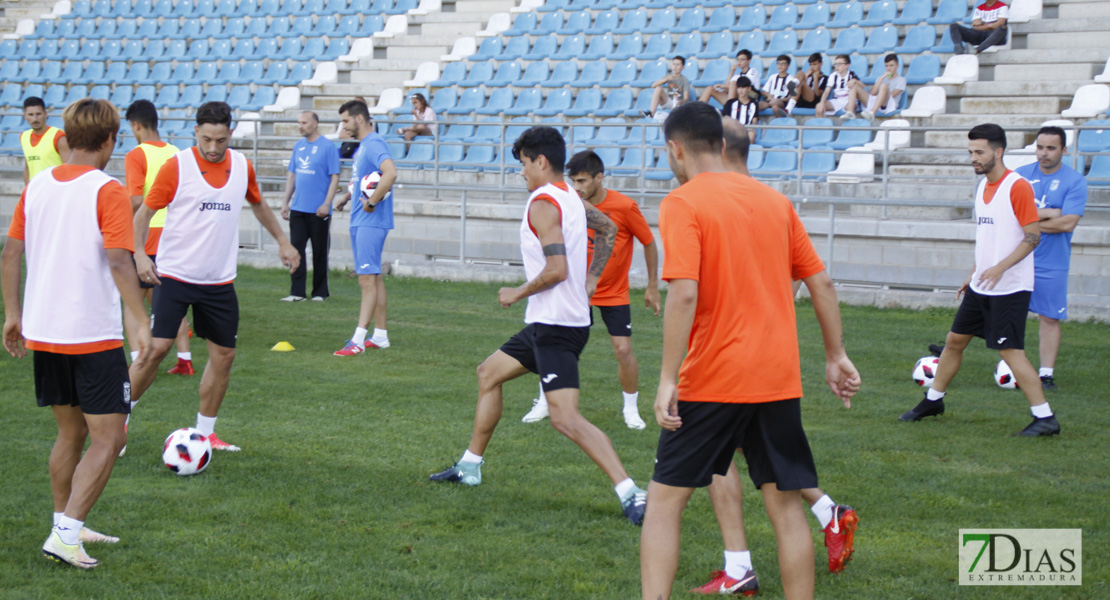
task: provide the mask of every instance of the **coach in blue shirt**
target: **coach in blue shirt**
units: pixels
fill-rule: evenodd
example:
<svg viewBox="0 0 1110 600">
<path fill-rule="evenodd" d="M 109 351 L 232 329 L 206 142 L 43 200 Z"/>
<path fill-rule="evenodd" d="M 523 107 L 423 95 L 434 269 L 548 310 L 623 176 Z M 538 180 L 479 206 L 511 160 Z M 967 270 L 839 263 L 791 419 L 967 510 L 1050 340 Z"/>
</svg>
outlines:
<svg viewBox="0 0 1110 600">
<path fill-rule="evenodd" d="M 1082 174 L 1061 162 L 1067 150 L 1064 130 L 1058 127 L 1050 126 L 1039 129 L 1036 141 L 1037 162 L 1017 168 L 1017 173 L 1032 183 L 1040 219 L 1041 239 L 1034 253 L 1035 281 L 1029 309 L 1040 316 L 1040 379 L 1045 390 L 1055 390 L 1054 367 L 1061 339 L 1060 320 L 1067 318 L 1067 283 L 1070 261 L 1072 233 L 1083 215 L 1088 194 L 1087 183 Z"/>
<path fill-rule="evenodd" d="M 298 118 L 299 133 L 305 137 L 296 143 L 287 168 L 288 173 L 282 216 L 290 222 L 290 240 L 301 256 L 300 266 L 292 273 L 290 295 L 281 300 L 290 302 L 306 300 L 306 244 L 311 239 L 313 255 L 313 279 L 312 300 L 323 301 L 329 296 L 328 279 L 328 259 L 332 202 L 337 189 L 340 171 L 339 151 L 335 144 L 318 133 L 318 116 L 313 112 L 305 111 Z"/>
</svg>

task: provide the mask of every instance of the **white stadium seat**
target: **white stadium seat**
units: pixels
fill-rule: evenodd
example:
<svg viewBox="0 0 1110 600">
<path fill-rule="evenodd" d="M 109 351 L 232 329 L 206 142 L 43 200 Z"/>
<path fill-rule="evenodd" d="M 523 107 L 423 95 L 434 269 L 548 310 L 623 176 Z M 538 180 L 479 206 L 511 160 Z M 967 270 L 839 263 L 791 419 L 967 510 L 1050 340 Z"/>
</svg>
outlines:
<svg viewBox="0 0 1110 600">
<path fill-rule="evenodd" d="M 934 79 L 933 83 L 940 85 L 948 84 L 951 85 L 960 85 L 972 81 L 979 81 L 979 61 L 977 56 L 970 54 L 963 55 L 954 55 L 949 59 L 941 76 Z"/>
<path fill-rule="evenodd" d="M 910 107 L 901 111 L 901 116 L 906 117 L 918 117 L 922 118 L 945 113 L 947 100 L 945 91 L 942 87 L 936 86 L 926 86 L 919 89 L 914 93 Z"/>
<path fill-rule="evenodd" d="M 391 110 L 400 107 L 403 103 L 404 98 L 403 91 L 399 88 L 389 88 L 382 91 L 375 106 L 368 109 L 370 114 L 386 114 Z"/>
<path fill-rule="evenodd" d="M 530 12 L 543 5 L 545 0 L 521 0 L 520 5 L 511 9 L 510 12 L 515 14 L 516 13 Z"/>
<path fill-rule="evenodd" d="M 440 61 L 445 62 L 455 62 L 463 60 L 477 51 L 477 45 L 475 37 L 459 37 L 456 41 L 450 54 L 440 56 Z"/>
<path fill-rule="evenodd" d="M 875 159 L 874 154 L 869 150 L 861 146 L 857 146 L 848 149 L 841 155 L 836 169 L 830 172 L 828 176 L 828 183 L 856 183 L 874 179 Z"/>
<path fill-rule="evenodd" d="M 337 59 L 339 62 L 350 63 L 356 63 L 362 58 L 371 56 L 373 54 L 374 46 L 373 38 L 368 37 L 364 38 L 359 38 L 355 40 L 348 54 L 341 56 Z"/>
<path fill-rule="evenodd" d="M 330 61 L 317 64 L 313 75 L 311 79 L 303 81 L 301 85 L 312 86 L 317 86 L 329 83 L 335 83 L 338 79 L 337 66 L 335 62 Z"/>
<path fill-rule="evenodd" d="M 421 88 L 426 86 L 430 82 L 439 79 L 440 73 L 438 62 L 424 62 L 419 65 L 413 79 L 404 81 L 403 86 L 411 88 Z"/>
<path fill-rule="evenodd" d="M 386 22 L 382 31 L 375 32 L 373 35 L 374 38 L 391 38 L 397 35 L 406 33 L 408 29 L 407 19 L 405 15 L 392 15 Z"/>
<path fill-rule="evenodd" d="M 1076 92 L 1070 108 L 1062 111 L 1060 116 L 1071 118 L 1092 118 L 1106 112 L 1110 107 L 1110 86 L 1099 84 L 1091 84 L 1080 87 Z"/>
<path fill-rule="evenodd" d="M 910 121 L 903 119 L 890 119 L 883 122 L 876 134 L 875 139 L 862 147 L 864 148 L 876 151 L 883 151 L 886 143 L 887 136 L 889 133 L 889 149 L 892 150 L 910 147 L 911 143 Z"/>
<path fill-rule="evenodd" d="M 486 28 L 476 34 L 477 37 L 491 37 L 496 36 L 507 30 L 511 27 L 510 15 L 507 13 L 495 13 L 490 18 L 487 24 Z"/>
<path fill-rule="evenodd" d="M 1010 16 L 1007 23 L 1025 23 L 1031 20 L 1041 18 L 1043 10 L 1043 0 L 1014 0 L 1011 5 L 1010 10 Z"/>
<path fill-rule="evenodd" d="M 424 16 L 434 12 L 440 12 L 442 8 L 442 4 L 441 0 L 420 0 L 418 7 L 413 9 L 410 9 L 407 14 L 415 16 Z"/>
<path fill-rule="evenodd" d="M 1103 72 L 1099 75 L 1095 76 L 1094 81 L 1100 83 L 1110 83 L 1110 59 L 1108 59 L 1104 68 Z"/>
<path fill-rule="evenodd" d="M 279 92 L 276 99 L 275 104 L 264 106 L 261 112 L 271 112 L 282 113 L 286 110 L 296 108 L 300 105 L 300 89 L 297 87 L 283 87 Z"/>
</svg>

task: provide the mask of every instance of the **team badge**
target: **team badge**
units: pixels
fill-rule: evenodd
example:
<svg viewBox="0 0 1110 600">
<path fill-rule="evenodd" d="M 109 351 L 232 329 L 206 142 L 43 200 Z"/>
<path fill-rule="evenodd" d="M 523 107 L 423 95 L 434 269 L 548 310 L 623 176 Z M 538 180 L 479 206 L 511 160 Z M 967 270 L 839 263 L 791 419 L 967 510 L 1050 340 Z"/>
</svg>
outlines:
<svg viewBox="0 0 1110 600">
<path fill-rule="evenodd" d="M 1050 191 L 1056 191 L 1059 187 L 1060 183 L 1060 179 L 1055 179 L 1051 182 L 1050 187 Z"/>
</svg>

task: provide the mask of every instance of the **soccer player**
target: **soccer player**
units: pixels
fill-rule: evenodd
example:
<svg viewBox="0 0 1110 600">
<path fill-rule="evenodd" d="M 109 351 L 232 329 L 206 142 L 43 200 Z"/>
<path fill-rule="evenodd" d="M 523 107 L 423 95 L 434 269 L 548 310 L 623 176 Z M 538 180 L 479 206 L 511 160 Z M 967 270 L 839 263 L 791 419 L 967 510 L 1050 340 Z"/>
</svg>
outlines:
<svg viewBox="0 0 1110 600">
<path fill-rule="evenodd" d="M 355 155 L 349 191 L 335 205 L 339 211 L 353 198 L 358 202 L 352 207 L 350 223 L 350 236 L 361 293 L 360 311 L 354 333 L 342 349 L 335 352 L 335 356 L 350 356 L 362 353 L 368 345 L 373 348 L 384 349 L 390 346 L 387 329 L 387 296 L 381 269 L 381 258 L 386 237 L 394 225 L 392 187 L 398 174 L 384 139 L 375 132 L 366 104 L 358 100 L 345 102 L 339 109 L 343 128 L 360 142 Z M 381 178 L 369 196 L 361 193 L 361 178 L 375 172 L 381 173 Z M 366 339 L 372 317 L 375 325 L 372 338 Z"/>
<path fill-rule="evenodd" d="M 971 164 L 976 174 L 987 176 L 979 183 L 975 198 L 976 236 L 973 272 L 956 293 L 963 298 L 946 339 L 933 383 L 921 402 L 900 416 L 900 421 L 919 421 L 925 417 L 942 415 L 945 410 L 944 399 L 948 385 L 959 371 L 964 351 L 974 337 L 984 338 L 987 348 L 997 350 L 1013 372 L 1018 385 L 1030 404 L 1033 421 L 1015 436 L 1045 436 L 1058 434 L 1061 428 L 1045 398 L 1037 373 L 1024 352 L 1025 329 L 1031 294 L 1035 281 L 1033 252 L 1040 243 L 1040 225 L 1032 187 L 1027 180 L 1007 169 L 1003 161 L 1006 144 L 1005 130 L 996 124 L 982 124 L 972 128 L 968 135 Z"/>
<path fill-rule="evenodd" d="M 591 306 L 597 307 L 608 330 L 618 365 L 618 376 L 623 394 L 623 416 L 626 424 L 630 429 L 641 430 L 646 427 L 638 411 L 638 364 L 631 345 L 631 314 L 628 276 L 633 254 L 633 236 L 643 245 L 648 281 L 644 297 L 645 306 L 659 316 L 661 304 L 657 275 L 658 253 L 650 227 L 635 201 L 621 193 L 604 187 L 604 165 L 600 157 L 592 151 L 583 151 L 574 155 L 567 164 L 567 171 L 575 191 L 583 201 L 588 202 L 612 220 L 617 227 L 617 234 L 610 259 L 597 284 L 597 290 L 590 300 Z M 549 408 L 541 386 L 540 397 L 534 401 L 533 409 L 521 419 L 526 423 L 535 423 L 549 416 Z M 596 233 L 590 230 L 587 262 L 592 260 L 593 244 Z"/>
<path fill-rule="evenodd" d="M 150 189 L 162 165 L 178 152 L 178 148 L 161 140 L 158 129 L 158 115 L 154 104 L 147 100 L 137 100 L 128 107 L 125 116 L 139 145 L 127 153 L 125 160 L 126 185 L 130 198 L 133 213 L 138 211 Z M 187 320 L 183 318 L 176 337 L 177 363 L 167 373 L 189 376 L 196 374 L 192 363 L 189 341 L 190 334 Z M 149 225 L 149 231 L 143 252 L 155 263 L 158 245 L 165 223 L 166 208 L 154 213 Z M 153 284 L 139 281 L 147 303 L 152 305 Z"/>
<path fill-rule="evenodd" d="M 298 118 L 299 133 L 304 137 L 295 144 L 289 163 L 282 217 L 289 222 L 291 242 L 300 255 L 301 264 L 291 277 L 291 295 L 280 299 L 287 302 L 304 301 L 306 296 L 307 265 L 305 252 L 308 241 L 311 240 L 313 256 L 313 278 L 312 301 L 323 301 L 329 296 L 328 277 L 328 260 L 332 203 L 337 189 L 340 171 L 339 150 L 331 140 L 320 136 L 318 114 L 305 110 Z"/>
<path fill-rule="evenodd" d="M 49 467 L 55 523 L 42 548 L 45 557 L 83 569 L 95 568 L 99 562 L 85 553 L 84 542 L 119 542 L 116 538 L 84 528 L 84 521 L 106 485 L 120 450 L 127 440 L 123 422 L 129 410 L 128 368 L 122 340 L 124 322 L 131 347 L 139 349 L 138 365 L 147 361 L 152 339 L 131 255 L 133 240 L 130 205 L 124 186 L 101 171 L 109 162 L 119 128 L 118 110 L 109 101 L 86 98 L 69 105 L 62 115 L 72 148 L 65 165 L 49 168 L 30 182 L 16 205 L 1 261 L 5 318 L 3 337 L 5 349 L 16 358 L 25 357 L 27 348 L 32 349 L 37 405 L 51 408 L 59 431 L 50 456 Z M 21 260 L 26 251 L 28 268 L 25 297 L 20 302 Z M 82 456 L 87 439 L 91 443 Z"/>
<path fill-rule="evenodd" d="M 23 107 L 23 117 L 31 128 L 21 133 L 20 140 L 25 160 L 23 179 L 25 184 L 38 173 L 50 167 L 58 166 L 68 161 L 70 149 L 63 130 L 47 125 L 48 115 L 42 98 L 32 96 L 25 99 Z"/>
<path fill-rule="evenodd" d="M 474 486 L 480 484 L 482 457 L 502 414 L 502 384 L 530 372 L 539 374 L 549 403 L 552 426 L 579 446 L 610 477 L 626 518 L 636 526 L 642 522 L 646 495 L 629 477 L 606 435 L 578 412 L 579 390 L 578 358 L 590 335 L 590 301 L 610 256 L 617 231 L 613 224 L 601 211 L 578 197 L 564 182 L 565 143 L 560 133 L 551 127 L 535 126 L 523 133 L 514 143 L 512 155 L 522 161 L 522 174 L 530 193 L 520 228 L 521 246 L 527 282 L 519 287 L 502 287 L 497 300 L 506 308 L 526 298 L 525 327 L 478 366 L 479 394 L 471 442 L 459 462 L 429 477 L 433 481 L 451 482 Z M 587 228 L 595 231 L 593 260 L 587 265 Z"/>
<path fill-rule="evenodd" d="M 184 314 L 191 308 L 196 335 L 206 340 L 209 357 L 199 385 L 200 404 L 195 427 L 207 437 L 214 450 L 237 451 L 241 448 L 223 441 L 214 431 L 219 411 L 229 384 L 231 367 L 235 357 L 240 306 L 234 289 L 239 242 L 239 218 L 244 198 L 256 218 L 278 242 L 280 259 L 293 272 L 301 259 L 281 229 L 273 212 L 263 203 L 252 163 L 240 152 L 228 148 L 232 133 L 232 108 L 224 102 L 206 102 L 196 110 L 196 145 L 178 153 L 164 163 L 135 218 L 135 244 L 145 244 L 151 218 L 158 209 L 167 208 L 166 223 L 159 246 L 157 267 L 144 253 L 136 256 L 139 278 L 157 286 L 153 299 L 153 348 L 150 362 L 131 365 L 132 408 L 152 384 L 160 361 L 168 354 Z"/>
<path fill-rule="evenodd" d="M 1039 315 L 1040 347 L 1040 364 L 1039 375 L 1044 389 L 1050 391 L 1058 389 L 1054 377 L 1054 368 L 1060 345 L 1061 331 L 1060 321 L 1067 318 L 1067 283 L 1070 260 L 1072 235 L 1084 213 L 1088 192 L 1086 180 L 1083 175 L 1061 161 L 1067 151 L 1065 131 L 1058 127 L 1050 126 L 1039 129 L 1036 141 L 1037 162 L 1017 168 L 1017 172 L 1031 183 L 1040 221 L 1041 241 L 1034 252 L 1035 283 L 1030 301 L 1030 311 Z"/>
<path fill-rule="evenodd" d="M 713 475 L 725 475 L 737 447 L 743 449 L 753 483 L 760 489 L 778 541 L 780 571 L 786 598 L 812 598 L 814 582 L 813 549 L 798 490 L 817 486 L 815 467 L 800 417 L 801 378 L 791 280 L 802 279 L 811 290 L 826 349 L 826 376 L 829 386 L 848 405 L 860 386 L 860 377 L 843 348 L 839 308 L 833 285 L 789 200 L 766 185 L 727 170 L 721 157 L 723 132 L 720 115 L 706 103 L 692 103 L 674 111 L 663 125 L 670 166 L 681 184 L 661 204 L 660 229 L 665 249 L 663 276 L 670 284 L 665 310 L 663 358 L 655 410 L 661 433 L 641 540 L 641 569 L 643 599 L 669 598 L 677 565 L 682 512 L 694 488 L 709 485 Z M 760 343 L 736 343 L 742 339 L 758 339 Z"/>
</svg>

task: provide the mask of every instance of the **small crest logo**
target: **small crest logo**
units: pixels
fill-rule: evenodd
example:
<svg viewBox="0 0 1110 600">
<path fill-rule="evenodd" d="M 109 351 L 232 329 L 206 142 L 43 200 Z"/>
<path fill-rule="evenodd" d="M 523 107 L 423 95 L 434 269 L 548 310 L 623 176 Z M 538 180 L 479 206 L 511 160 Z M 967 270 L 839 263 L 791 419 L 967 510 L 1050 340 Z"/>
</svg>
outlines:
<svg viewBox="0 0 1110 600">
<path fill-rule="evenodd" d="M 1060 184 L 1060 180 L 1059 179 L 1055 179 L 1051 182 L 1050 187 L 1050 191 L 1055 191 L 1059 188 Z"/>
<path fill-rule="evenodd" d="M 960 529 L 959 534 L 959 585 L 1057 586 L 1064 585 L 1075 586 L 1082 585 L 1082 529 Z"/>
<path fill-rule="evenodd" d="M 131 400 L 131 387 L 129 382 L 123 382 L 123 390 L 124 402 L 129 403 Z"/>
</svg>

